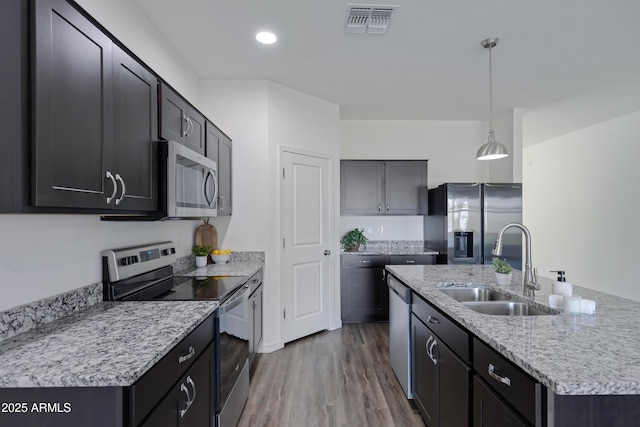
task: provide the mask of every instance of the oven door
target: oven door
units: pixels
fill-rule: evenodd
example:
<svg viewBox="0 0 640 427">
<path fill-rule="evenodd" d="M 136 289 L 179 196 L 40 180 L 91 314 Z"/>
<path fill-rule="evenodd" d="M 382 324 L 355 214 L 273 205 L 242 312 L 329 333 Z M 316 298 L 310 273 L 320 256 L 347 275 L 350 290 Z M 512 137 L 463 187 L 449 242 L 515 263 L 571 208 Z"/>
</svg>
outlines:
<svg viewBox="0 0 640 427">
<path fill-rule="evenodd" d="M 237 291 L 218 308 L 219 333 L 218 358 L 219 401 L 216 409 L 217 413 L 218 427 L 236 426 L 247 400 L 249 391 L 249 337 L 252 331 L 249 313 L 249 285 L 244 285 Z"/>
<path fill-rule="evenodd" d="M 186 217 L 210 217 L 217 216 L 218 183 L 217 176 L 217 163 L 174 141 L 168 141 L 167 172 L 167 216 L 175 218 Z"/>
</svg>

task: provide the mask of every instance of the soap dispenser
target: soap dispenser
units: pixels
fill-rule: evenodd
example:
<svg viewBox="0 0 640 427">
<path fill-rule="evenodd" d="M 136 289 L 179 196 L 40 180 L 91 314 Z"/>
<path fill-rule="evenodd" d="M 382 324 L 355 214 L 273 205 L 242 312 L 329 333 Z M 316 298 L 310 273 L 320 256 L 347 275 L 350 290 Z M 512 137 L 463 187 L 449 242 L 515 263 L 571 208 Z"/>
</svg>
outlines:
<svg viewBox="0 0 640 427">
<path fill-rule="evenodd" d="M 552 294 L 572 296 L 572 284 L 566 281 L 565 275 L 565 271 L 561 270 L 552 271 L 550 272 L 556 272 L 558 275 L 557 279 L 552 285 Z"/>
</svg>

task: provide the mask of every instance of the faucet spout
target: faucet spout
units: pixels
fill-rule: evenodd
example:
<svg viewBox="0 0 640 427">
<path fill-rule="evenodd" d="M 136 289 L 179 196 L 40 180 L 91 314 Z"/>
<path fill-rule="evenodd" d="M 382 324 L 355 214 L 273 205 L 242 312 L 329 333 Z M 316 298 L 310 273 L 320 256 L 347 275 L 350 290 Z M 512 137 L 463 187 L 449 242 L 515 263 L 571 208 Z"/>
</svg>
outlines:
<svg viewBox="0 0 640 427">
<path fill-rule="evenodd" d="M 531 235 L 528 229 L 521 223 L 514 222 L 504 225 L 499 231 L 492 252 L 493 255 L 498 256 L 502 255 L 503 245 L 502 241 L 504 232 L 511 227 L 519 229 L 525 235 L 525 268 L 523 280 L 523 295 L 532 297 L 535 296 L 535 290 L 540 290 L 541 286 L 538 281 L 537 269 L 533 268 L 531 258 Z"/>
</svg>

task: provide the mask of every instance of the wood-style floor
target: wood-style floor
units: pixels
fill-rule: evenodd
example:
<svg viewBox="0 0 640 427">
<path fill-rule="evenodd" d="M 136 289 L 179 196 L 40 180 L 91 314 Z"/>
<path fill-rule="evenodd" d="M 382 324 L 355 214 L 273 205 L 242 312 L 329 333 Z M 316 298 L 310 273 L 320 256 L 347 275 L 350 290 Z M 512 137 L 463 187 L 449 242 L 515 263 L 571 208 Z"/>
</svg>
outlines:
<svg viewBox="0 0 640 427">
<path fill-rule="evenodd" d="M 272 353 L 259 355 L 254 366 L 249 399 L 239 423 L 239 427 L 274 426 L 283 427 L 332 426 L 372 426 L 381 427 L 404 426 L 424 426 L 417 409 L 407 400 L 389 364 L 388 323 L 363 323 L 359 324 L 344 324 L 342 328 L 334 331 L 325 331 L 288 344 L 282 349 Z"/>
</svg>

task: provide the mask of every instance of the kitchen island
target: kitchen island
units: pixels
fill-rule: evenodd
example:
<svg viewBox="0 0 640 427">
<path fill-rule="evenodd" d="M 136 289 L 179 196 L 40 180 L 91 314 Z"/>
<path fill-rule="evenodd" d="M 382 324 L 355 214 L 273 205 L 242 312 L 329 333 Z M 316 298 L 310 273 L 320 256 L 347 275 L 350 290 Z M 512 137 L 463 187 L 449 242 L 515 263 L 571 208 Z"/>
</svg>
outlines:
<svg viewBox="0 0 640 427">
<path fill-rule="evenodd" d="M 394 266 L 386 266 L 387 271 L 411 288 L 414 292 L 482 342 L 510 361 L 543 385 L 547 392 L 546 413 L 562 402 L 570 403 L 575 410 L 588 411 L 599 411 L 603 401 L 615 406 L 614 412 L 624 418 L 638 420 L 640 400 L 640 303 L 574 285 L 573 293 L 597 302 L 596 314 L 556 314 L 532 316 L 503 316 L 482 314 L 472 310 L 441 292 L 437 288 L 453 286 L 481 286 L 512 294 L 513 298 L 549 310 L 548 297 L 551 292 L 551 279 L 539 278 L 543 290 L 537 291 L 534 298 L 522 296 L 522 272 L 514 270 L 512 285 L 507 288 L 496 285 L 493 267 L 480 265 L 466 266 L 437 265 L 427 266 Z M 607 425 L 627 425 L 612 418 Z"/>
</svg>

